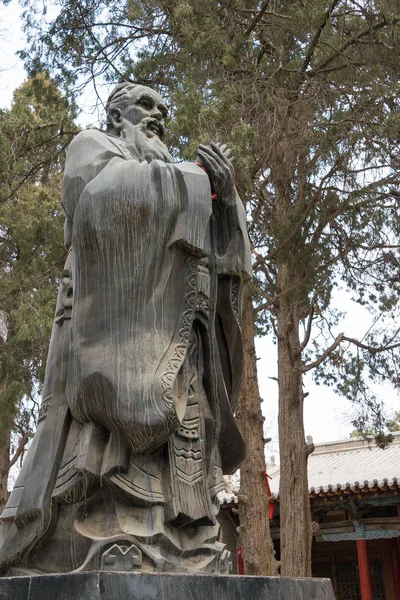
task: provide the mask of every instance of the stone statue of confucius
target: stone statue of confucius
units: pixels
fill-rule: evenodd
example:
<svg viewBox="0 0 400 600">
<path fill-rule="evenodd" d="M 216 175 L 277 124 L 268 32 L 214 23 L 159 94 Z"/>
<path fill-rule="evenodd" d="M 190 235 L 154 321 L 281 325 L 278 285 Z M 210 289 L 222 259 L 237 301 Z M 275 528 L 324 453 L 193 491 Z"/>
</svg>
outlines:
<svg viewBox="0 0 400 600">
<path fill-rule="evenodd" d="M 107 102 L 107 131 L 89 130 L 81 132 L 70 145 L 65 170 L 62 201 L 65 213 L 65 242 L 69 252 L 62 278 L 51 340 L 38 429 L 0 521 L 0 563 L 3 573 L 78 571 L 82 570 L 208 572 L 227 573 L 230 557 L 219 537 L 217 492 L 222 489 L 222 473 L 232 473 L 244 458 L 245 446 L 233 418 L 242 376 L 241 309 L 244 283 L 250 276 L 250 256 L 244 209 L 236 191 L 229 150 L 223 145 L 200 146 L 196 162 L 175 164 L 162 140 L 167 110 L 161 97 L 149 88 L 124 82 L 114 88 Z"/>
</svg>

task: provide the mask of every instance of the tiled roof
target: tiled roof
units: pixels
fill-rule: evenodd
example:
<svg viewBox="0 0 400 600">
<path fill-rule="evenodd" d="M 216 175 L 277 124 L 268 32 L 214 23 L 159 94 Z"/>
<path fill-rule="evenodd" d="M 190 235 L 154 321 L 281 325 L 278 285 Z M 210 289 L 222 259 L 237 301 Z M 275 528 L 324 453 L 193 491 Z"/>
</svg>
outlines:
<svg viewBox="0 0 400 600">
<path fill-rule="evenodd" d="M 346 495 L 354 493 L 364 493 L 378 490 L 383 491 L 400 488 L 400 432 L 393 433 L 394 441 L 384 450 L 377 447 L 374 442 L 369 443 L 359 438 L 320 444 L 315 444 L 315 450 L 309 457 L 308 468 L 309 488 L 311 497 L 331 495 Z M 270 474 L 271 478 L 270 483 L 271 491 L 276 498 L 279 494 L 279 482 L 280 468 L 271 470 Z"/>
</svg>

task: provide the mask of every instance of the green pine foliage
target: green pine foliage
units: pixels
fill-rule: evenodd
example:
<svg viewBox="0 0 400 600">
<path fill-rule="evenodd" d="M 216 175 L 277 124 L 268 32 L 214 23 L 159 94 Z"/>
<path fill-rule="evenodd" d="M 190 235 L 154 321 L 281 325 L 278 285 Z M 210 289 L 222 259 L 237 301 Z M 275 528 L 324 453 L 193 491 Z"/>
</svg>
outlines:
<svg viewBox="0 0 400 600">
<path fill-rule="evenodd" d="M 9 431 L 12 437 L 12 447 L 18 446 L 19 442 L 34 426 L 55 307 L 58 280 L 65 256 L 63 245 L 63 217 L 60 205 L 62 174 L 65 149 L 71 138 L 72 117 L 66 103 L 50 78 L 40 73 L 16 90 L 11 108 L 0 112 L 0 420 L 2 432 Z"/>
</svg>

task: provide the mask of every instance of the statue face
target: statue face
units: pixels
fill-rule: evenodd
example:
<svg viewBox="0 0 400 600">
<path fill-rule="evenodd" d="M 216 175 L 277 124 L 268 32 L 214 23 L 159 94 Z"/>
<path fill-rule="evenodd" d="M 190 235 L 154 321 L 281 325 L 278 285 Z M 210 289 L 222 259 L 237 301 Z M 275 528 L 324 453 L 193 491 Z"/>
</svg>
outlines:
<svg viewBox="0 0 400 600">
<path fill-rule="evenodd" d="M 163 120 L 167 115 L 167 109 L 160 95 L 153 90 L 144 86 L 137 86 L 129 93 L 131 101 L 128 106 L 121 109 L 121 116 L 135 126 L 140 124 L 145 125 L 145 132 L 148 139 L 156 136 L 161 140 L 164 135 L 164 129 Z"/>
</svg>

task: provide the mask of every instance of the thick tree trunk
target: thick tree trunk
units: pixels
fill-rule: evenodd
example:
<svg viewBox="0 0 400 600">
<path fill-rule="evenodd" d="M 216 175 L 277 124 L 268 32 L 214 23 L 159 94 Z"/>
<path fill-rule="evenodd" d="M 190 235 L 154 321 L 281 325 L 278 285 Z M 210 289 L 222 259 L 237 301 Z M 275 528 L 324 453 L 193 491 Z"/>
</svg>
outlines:
<svg viewBox="0 0 400 600">
<path fill-rule="evenodd" d="M 281 551 L 281 575 L 296 577 L 311 577 L 311 545 L 312 539 L 310 506 L 309 502 L 307 468 L 308 457 L 311 447 L 307 446 L 305 441 L 303 415 L 303 402 L 304 398 L 302 386 L 301 357 L 299 350 L 299 327 L 298 300 L 296 296 L 296 276 L 295 269 L 281 263 L 279 275 L 279 286 L 282 291 L 278 319 L 278 364 L 279 400 L 280 478 L 280 529 Z M 287 294 L 283 291 L 292 289 Z"/>
<path fill-rule="evenodd" d="M 10 440 L 10 431 L 7 429 L 0 428 L 0 513 L 1 513 L 8 499 L 8 491 L 7 484 L 9 472 L 9 462 Z"/>
<path fill-rule="evenodd" d="M 269 502 L 263 473 L 265 468 L 263 429 L 263 420 L 257 378 L 257 367 L 254 340 L 254 315 L 251 298 L 247 296 L 243 312 L 244 372 L 243 386 L 237 416 L 237 422 L 247 446 L 247 457 L 241 468 L 241 480 L 239 497 L 240 537 L 244 563 L 244 571 L 246 575 L 277 575 L 278 564 L 275 558 L 270 531 L 268 512 L 268 506 Z"/>
</svg>

